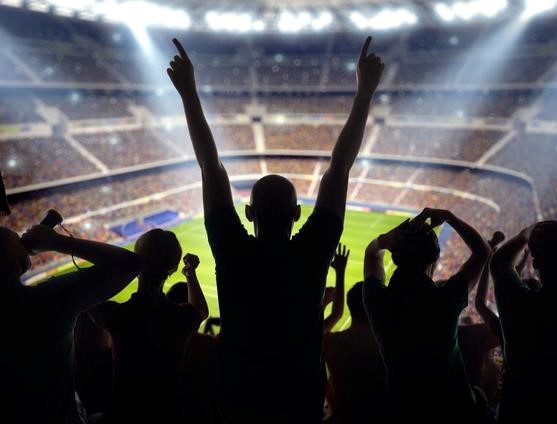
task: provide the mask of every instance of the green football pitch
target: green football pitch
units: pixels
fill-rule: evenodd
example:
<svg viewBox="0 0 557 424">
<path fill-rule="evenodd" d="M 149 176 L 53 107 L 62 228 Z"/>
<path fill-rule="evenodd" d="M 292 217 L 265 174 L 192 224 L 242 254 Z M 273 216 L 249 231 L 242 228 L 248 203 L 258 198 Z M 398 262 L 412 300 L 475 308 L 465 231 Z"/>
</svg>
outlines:
<svg viewBox="0 0 557 424">
<path fill-rule="evenodd" d="M 348 262 L 346 273 L 346 291 L 357 282 L 363 280 L 363 266 L 364 250 L 370 240 L 394 227 L 407 217 L 401 214 L 362 211 L 358 210 L 347 210 L 341 243 L 346 244 L 351 251 Z M 202 216 L 193 219 L 170 229 L 177 235 L 184 253 L 193 253 L 199 256 L 201 261 L 197 273 L 209 306 L 210 316 L 219 316 L 219 311 L 215 275 L 215 265 L 208 243 Z M 126 301 L 137 288 L 136 280 L 125 289 L 113 298 L 117 301 Z M 312 210 L 312 206 L 302 205 L 302 217 L 294 228 L 294 234 L 308 217 Z M 164 289 L 165 291 L 176 282 L 184 281 L 184 277 L 177 271 L 166 281 Z M 349 314 L 346 307 L 343 316 L 335 328 L 338 330 L 345 328 L 350 324 Z M 237 210 L 247 230 L 252 233 L 253 227 L 245 218 L 243 213 L 244 205 L 239 205 Z M 335 272 L 331 268 L 326 282 L 328 286 L 334 286 L 335 278 Z M 386 256 L 386 270 L 389 276 L 393 270 L 392 262 Z M 327 316 L 329 310 L 324 312 Z M 67 268 L 63 271 L 68 272 Z"/>
</svg>

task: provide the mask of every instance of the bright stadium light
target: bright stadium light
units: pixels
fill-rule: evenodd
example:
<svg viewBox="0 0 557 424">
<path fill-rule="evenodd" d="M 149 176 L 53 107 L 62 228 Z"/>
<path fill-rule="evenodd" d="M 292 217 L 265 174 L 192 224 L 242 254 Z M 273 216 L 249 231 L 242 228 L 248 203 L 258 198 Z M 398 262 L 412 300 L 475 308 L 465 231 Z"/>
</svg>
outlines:
<svg viewBox="0 0 557 424">
<path fill-rule="evenodd" d="M 214 31 L 239 32 L 239 33 L 254 32 L 260 32 L 266 29 L 265 22 L 258 20 L 254 20 L 253 16 L 248 13 L 226 12 L 208 11 L 205 16 L 205 20 L 209 28 Z"/>
<path fill-rule="evenodd" d="M 279 16 L 276 25 L 279 31 L 287 33 L 296 33 L 305 30 L 321 31 L 330 26 L 333 22 L 333 16 L 331 12 L 327 11 L 323 11 L 315 15 L 305 11 L 296 12 L 282 11 Z"/>
<path fill-rule="evenodd" d="M 433 7 L 435 12 L 442 21 L 451 22 L 455 20 L 461 20 L 468 21 L 474 18 L 480 17 L 489 18 L 493 18 L 506 9 L 508 5 L 507 0 L 474 0 L 465 2 L 463 1 L 456 2 L 450 5 L 445 3 L 436 3 Z"/>
<path fill-rule="evenodd" d="M 322 11 L 311 22 L 311 26 L 313 30 L 318 31 L 320 31 L 326 28 L 332 24 L 333 20 L 333 16 L 331 12 L 327 11 Z"/>
<path fill-rule="evenodd" d="M 23 5 L 23 0 L 0 0 L 0 5 L 8 6 L 13 7 L 22 7 Z"/>
<path fill-rule="evenodd" d="M 416 14 L 407 8 L 399 8 L 395 9 L 384 9 L 367 17 L 360 12 L 356 11 L 352 12 L 349 16 L 351 20 L 359 30 L 369 29 L 381 31 L 382 30 L 387 30 L 396 29 L 401 27 L 414 25 L 418 22 L 418 18 Z"/>
<path fill-rule="evenodd" d="M 527 20 L 535 16 L 551 11 L 557 7 L 557 0 L 526 0 L 523 13 L 521 15 L 521 20 Z"/>
</svg>

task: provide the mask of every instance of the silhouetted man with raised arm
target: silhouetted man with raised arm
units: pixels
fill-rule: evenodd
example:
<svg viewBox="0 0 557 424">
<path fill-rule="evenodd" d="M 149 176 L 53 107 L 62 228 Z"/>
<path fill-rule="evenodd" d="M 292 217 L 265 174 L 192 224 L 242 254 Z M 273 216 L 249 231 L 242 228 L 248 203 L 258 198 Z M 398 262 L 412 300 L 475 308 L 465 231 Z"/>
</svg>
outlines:
<svg viewBox="0 0 557 424">
<path fill-rule="evenodd" d="M 457 339 L 458 316 L 467 305 L 469 292 L 476 283 L 488 258 L 489 248 L 477 231 L 449 211 L 426 208 L 420 215 L 372 241 L 366 249 L 364 264 L 364 303 L 385 364 L 390 401 L 389 423 L 425 422 L 433 424 L 456 423 L 466 424 L 482 422 L 476 398 L 468 381 Z M 458 272 L 445 282 L 434 282 L 431 278 L 440 253 L 437 237 L 432 229 L 444 223 L 450 225 L 470 249 L 471 255 Z M 393 261 L 397 268 L 387 286 L 383 258 L 386 249 L 392 253 Z M 424 222 L 428 219 L 432 221 L 430 225 Z"/>
<path fill-rule="evenodd" d="M 204 116 L 196 89 L 193 66 L 179 42 L 174 40 L 179 52 L 170 63 L 169 76 L 182 98 L 194 151 L 201 168 L 206 229 L 216 264 L 217 283 L 222 324 L 220 343 L 217 396 L 217 403 L 222 421 L 229 423 L 321 423 L 325 384 L 324 364 L 322 356 L 323 326 L 322 303 L 327 270 L 342 232 L 349 172 L 361 146 L 372 96 L 379 82 L 384 66 L 379 58 L 367 52 L 371 40 L 369 36 L 362 49 L 358 64 L 358 91 L 347 123 L 341 133 L 332 153 L 331 162 L 322 179 L 314 211 L 300 231 L 291 238 L 293 223 L 301 217 L 295 189 L 291 182 L 277 175 L 269 175 L 257 181 L 252 190 L 250 203 L 245 210 L 248 220 L 254 223 L 255 237 L 248 235 L 234 208 L 228 176 L 219 158 L 213 137 Z"/>
<path fill-rule="evenodd" d="M 106 244 L 63 236 L 46 226 L 38 224 L 20 238 L 15 232 L 0 226 L 0 330 L 3 339 L 0 351 L 0 400 L 3 422 L 18 423 L 79 423 L 74 392 L 74 327 L 79 313 L 113 296 L 122 290 L 140 271 L 141 261 L 137 255 L 124 249 Z M 24 286 L 19 278 L 30 268 L 29 252 L 54 251 L 79 257 L 93 263 L 91 267 L 50 279 L 35 286 Z"/>
<path fill-rule="evenodd" d="M 497 306 L 502 329 L 505 363 L 505 374 L 498 422 L 503 424 L 519 422 L 550 423 L 557 422 L 557 411 L 554 404 L 557 393 L 557 283 L 556 251 L 557 241 L 557 221 L 544 221 L 523 230 L 517 235 L 509 240 L 494 253 L 490 266 L 494 284 Z M 521 280 L 516 268 L 522 254 L 527 246 L 530 250 L 534 268 L 539 275 L 540 288 L 529 286 Z"/>
</svg>

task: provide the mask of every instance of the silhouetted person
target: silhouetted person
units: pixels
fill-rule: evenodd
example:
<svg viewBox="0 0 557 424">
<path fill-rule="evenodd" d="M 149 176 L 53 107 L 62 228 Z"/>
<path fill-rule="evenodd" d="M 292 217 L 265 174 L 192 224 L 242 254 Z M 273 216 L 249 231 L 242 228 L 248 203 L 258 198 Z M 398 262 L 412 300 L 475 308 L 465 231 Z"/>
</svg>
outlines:
<svg viewBox="0 0 557 424">
<path fill-rule="evenodd" d="M 491 263 L 491 270 L 495 288 L 496 300 L 503 333 L 504 344 L 505 374 L 499 417 L 499 423 L 532 422 L 557 422 L 557 414 L 554 403 L 557 396 L 556 382 L 557 378 L 557 284 L 556 250 L 557 242 L 557 221 L 545 221 L 525 229 L 504 244 L 493 256 Z M 530 287 L 521 280 L 515 267 L 527 245 L 533 258 L 533 267 L 539 275 L 540 288 Z"/>
<path fill-rule="evenodd" d="M 449 211 L 434 209 L 425 209 L 420 215 L 372 241 L 366 250 L 364 265 L 364 303 L 380 348 L 387 375 L 390 403 L 390 421 L 396 423 L 418 422 L 439 423 L 467 423 L 476 422 L 476 398 L 468 381 L 457 339 L 457 331 L 459 316 L 468 303 L 468 292 L 477 281 L 489 255 L 489 248 L 477 231 Z M 437 237 L 432 229 L 444 223 L 450 225 L 471 250 L 472 254 L 455 275 L 445 282 L 433 282 L 432 276 L 440 252 Z M 385 250 L 391 251 L 393 260 L 397 267 L 387 287 L 383 259 Z M 430 225 L 424 222 L 428 219 L 432 220 Z"/>
<path fill-rule="evenodd" d="M 372 96 L 379 82 L 384 66 L 378 57 L 366 53 L 372 38 L 368 38 L 362 49 L 358 65 L 358 90 L 347 124 L 341 132 L 333 150 L 330 164 L 321 181 L 314 211 L 298 233 L 291 238 L 293 223 L 301 217 L 295 189 L 290 181 L 277 175 L 269 175 L 256 182 L 252 189 L 250 204 L 245 209 L 246 216 L 254 225 L 255 237 L 248 235 L 235 210 L 228 175 L 220 161 L 214 140 L 203 113 L 197 92 L 192 64 L 180 43 L 174 40 L 179 52 L 170 63 L 169 76 L 183 100 L 191 140 L 202 174 L 205 221 L 209 241 L 216 263 L 216 274 L 222 325 L 220 336 L 217 401 L 224 422 L 260 423 L 288 422 L 317 423 L 322 421 L 325 381 L 324 365 L 322 355 L 323 317 L 322 302 L 327 271 L 342 232 L 349 173 L 361 145 Z"/>
<path fill-rule="evenodd" d="M 112 388 L 112 372 L 113 368 L 112 357 L 112 345 L 110 335 L 106 330 L 93 322 L 87 313 L 81 313 L 78 318 L 75 329 L 75 336 L 76 388 L 87 415 L 103 412 L 109 404 Z"/>
<path fill-rule="evenodd" d="M 325 335 L 324 342 L 325 359 L 329 370 L 332 389 L 330 398 L 333 414 L 330 423 L 348 424 L 365 423 L 383 423 L 385 418 L 386 390 L 385 373 L 378 346 L 370 326 L 364 307 L 362 296 L 363 282 L 358 282 L 347 292 L 347 305 L 349 309 L 351 318 L 351 324 L 349 328 L 343 331 L 329 333 Z"/>
<path fill-rule="evenodd" d="M 3 339 L 0 355 L 0 393 L 3 421 L 14 423 L 78 423 L 74 389 L 75 360 L 74 355 L 74 329 L 79 313 L 113 296 L 122 290 L 140 270 L 141 260 L 137 255 L 124 249 L 106 244 L 63 236 L 46 226 L 39 225 L 33 227 L 20 238 L 16 233 L 0 226 L 0 273 L 2 280 L 0 287 L 0 329 Z M 29 252 L 37 253 L 44 251 L 54 251 L 82 258 L 92 263 L 91 267 L 50 279 L 34 286 L 24 286 L 21 282 L 21 276 L 31 267 Z"/>
<path fill-rule="evenodd" d="M 113 341 L 114 363 L 114 382 L 111 402 L 103 417 L 103 423 L 146 422 L 177 423 L 183 421 L 181 390 L 181 366 L 186 344 L 191 334 L 197 330 L 201 322 L 208 314 L 205 300 L 194 273 L 200 260 L 194 255 L 185 255 L 183 272 L 188 280 L 189 304 L 176 304 L 167 299 L 162 290 L 163 285 L 167 278 L 176 271 L 180 261 L 182 250 L 173 232 L 154 229 L 142 235 L 135 244 L 135 252 L 144 260 L 144 270 L 139 274 L 138 291 L 125 303 L 107 302 L 91 310 L 90 315 L 110 332 Z"/>
<path fill-rule="evenodd" d="M 489 265 L 487 262 L 482 272 L 477 288 L 475 300 L 475 308 L 484 322 L 482 323 L 474 323 L 469 319 L 467 320 L 463 319 L 458 329 L 458 340 L 470 384 L 475 386 L 484 388 L 482 382 L 482 370 L 485 362 L 490 360 L 489 356 L 489 352 L 502 344 L 502 335 L 498 316 L 491 310 L 487 304 L 487 295 L 489 283 Z M 498 245 L 506 238 L 502 232 L 496 231 L 488 242 L 492 253 L 496 250 Z"/>
<path fill-rule="evenodd" d="M 175 303 L 179 304 L 188 303 L 188 287 L 187 283 L 183 282 L 174 283 L 166 293 L 167 299 Z"/>
<path fill-rule="evenodd" d="M 0 173 L 0 216 L 3 216 L 10 215 L 11 211 L 7 198 L 6 190 L 1 172 Z"/>
<path fill-rule="evenodd" d="M 323 330 L 324 334 L 329 333 L 342 317 L 344 310 L 344 292 L 346 267 L 350 251 L 346 249 L 346 245 L 339 244 L 332 261 L 330 265 L 335 271 L 335 287 L 326 287 L 323 304 L 323 309 L 330 303 L 332 304 L 331 313 L 324 319 Z"/>
</svg>

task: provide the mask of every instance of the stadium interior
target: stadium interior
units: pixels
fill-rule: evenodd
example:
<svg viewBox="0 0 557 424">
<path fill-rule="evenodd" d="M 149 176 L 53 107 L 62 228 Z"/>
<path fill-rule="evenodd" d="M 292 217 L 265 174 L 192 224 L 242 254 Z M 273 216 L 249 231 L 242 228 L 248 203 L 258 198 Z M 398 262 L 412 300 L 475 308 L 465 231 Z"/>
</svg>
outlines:
<svg viewBox="0 0 557 424">
<path fill-rule="evenodd" d="M 374 47 L 387 66 L 368 121 L 364 145 L 351 174 L 349 204 L 384 209 L 416 211 L 424 205 L 450 209 L 471 222 L 486 236 L 498 229 L 510 234 L 539 219 L 557 219 L 557 53 L 556 10 L 530 17 L 520 11 L 528 2 L 513 1 L 491 16 L 461 18 L 431 2 L 407 2 L 412 18 L 395 20 L 392 28 L 373 27 L 381 7 L 343 1 L 330 12 L 309 2 L 294 2 L 290 19 L 263 13 L 273 6 L 260 2 L 254 9 L 266 19 L 256 20 L 231 8 L 248 21 L 230 18 L 220 2 L 191 2 L 190 15 L 176 14 L 176 27 L 148 26 L 93 18 L 77 7 L 95 2 L 0 1 L 0 163 L 13 211 L 5 225 L 21 231 L 38 221 L 50 206 L 60 211 L 73 235 L 124 244 L 153 222 L 169 226 L 200 214 L 202 208 L 200 175 L 188 137 L 181 104 L 165 75 L 166 58 L 171 56 L 173 35 L 181 39 L 191 54 L 208 117 L 238 200 L 245 198 L 252 183 L 266 173 L 279 173 L 292 179 L 301 198 L 311 202 L 333 145 L 346 118 L 355 89 L 355 59 L 365 34 L 374 33 Z M 441 258 L 440 276 L 452 274 L 466 252 L 456 237 L 449 237 L 452 255 Z M 50 254 L 35 257 L 34 272 L 49 270 L 60 258 Z M 183 2 L 164 2 L 166 8 L 178 8 Z M 129 222 L 135 223 L 135 230 L 122 229 Z"/>
</svg>

